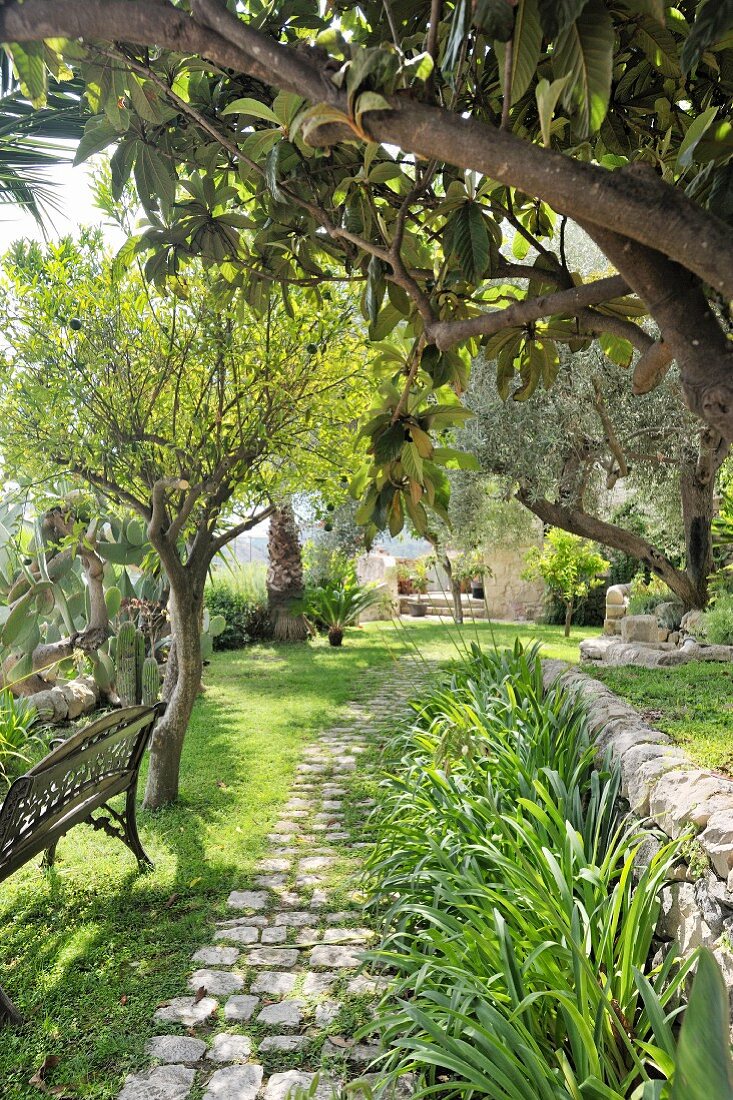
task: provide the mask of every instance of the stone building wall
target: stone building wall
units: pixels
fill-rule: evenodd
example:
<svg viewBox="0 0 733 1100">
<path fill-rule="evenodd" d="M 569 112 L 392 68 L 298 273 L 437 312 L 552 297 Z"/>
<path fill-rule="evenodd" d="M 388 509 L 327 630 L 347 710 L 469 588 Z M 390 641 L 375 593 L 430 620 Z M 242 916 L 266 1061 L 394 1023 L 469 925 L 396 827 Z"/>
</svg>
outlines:
<svg viewBox="0 0 733 1100">
<path fill-rule="evenodd" d="M 511 620 L 538 619 L 544 611 L 544 594 L 545 590 L 543 581 L 529 581 L 522 579 L 521 574 L 525 566 L 524 561 L 529 545 L 509 549 L 493 548 L 486 551 L 486 560 L 492 571 L 492 575 L 484 578 L 484 588 L 490 613 L 493 618 Z"/>
<path fill-rule="evenodd" d="M 591 729 L 601 754 L 609 750 L 621 768 L 621 796 L 627 800 L 632 814 L 651 823 L 668 836 L 676 839 L 689 830 L 697 834 L 688 847 L 686 862 L 681 863 L 661 893 L 662 908 L 655 935 L 662 952 L 666 943 L 677 942 L 684 953 L 702 945 L 711 948 L 721 969 L 733 1009 L 733 782 L 696 766 L 683 750 L 672 744 L 669 736 L 647 725 L 635 709 L 611 692 L 605 685 L 558 660 L 543 661 L 543 675 L 546 687 L 560 677 L 568 689 L 581 695 L 588 708 Z M 652 838 L 640 851 L 637 860 L 647 863 L 659 846 Z"/>
<path fill-rule="evenodd" d="M 394 557 L 380 550 L 375 550 L 362 555 L 357 559 L 356 566 L 357 577 L 360 583 L 379 585 L 383 593 L 382 601 L 369 608 L 359 616 L 359 622 L 389 619 L 394 614 L 399 602 L 397 575 L 397 563 Z"/>
</svg>

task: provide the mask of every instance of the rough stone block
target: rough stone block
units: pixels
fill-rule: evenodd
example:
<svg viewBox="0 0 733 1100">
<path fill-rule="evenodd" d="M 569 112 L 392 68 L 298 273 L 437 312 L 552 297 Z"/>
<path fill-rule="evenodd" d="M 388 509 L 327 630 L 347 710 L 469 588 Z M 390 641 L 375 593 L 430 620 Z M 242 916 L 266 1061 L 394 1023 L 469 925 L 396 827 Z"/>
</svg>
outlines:
<svg viewBox="0 0 733 1100">
<path fill-rule="evenodd" d="M 154 1019 L 166 1022 L 179 1023 L 187 1027 L 193 1027 L 208 1021 L 218 1008 L 218 1001 L 212 997 L 208 996 L 197 1001 L 192 997 L 174 998 L 166 1005 L 160 1007 L 155 1013 Z"/>
<path fill-rule="evenodd" d="M 262 1083 L 263 1069 L 260 1065 L 248 1064 L 241 1066 L 230 1066 L 216 1071 L 210 1079 L 203 1100 L 254 1100 Z"/>
<path fill-rule="evenodd" d="M 296 975 L 292 973 L 264 971 L 258 974 L 251 986 L 252 993 L 264 993 L 283 996 L 292 992 L 296 982 Z"/>
<path fill-rule="evenodd" d="M 669 836 L 678 837 L 691 824 L 704 829 L 713 814 L 727 810 L 733 815 L 733 784 L 728 784 L 707 772 L 699 770 L 675 769 L 663 775 L 652 788 L 649 803 L 649 813 Z"/>
<path fill-rule="evenodd" d="M 200 948 L 192 957 L 192 961 L 196 963 L 202 963 L 211 966 L 216 966 L 220 965 L 229 966 L 233 965 L 239 957 L 240 951 L 234 947 L 212 946 Z"/>
<path fill-rule="evenodd" d="M 229 998 L 224 1007 L 224 1012 L 225 1018 L 229 1021 L 246 1021 L 250 1019 L 259 1003 L 259 998 L 251 995 L 236 995 Z"/>
<path fill-rule="evenodd" d="M 733 869 L 733 814 L 729 811 L 720 811 L 711 815 L 704 830 L 700 835 L 698 839 L 708 855 L 714 868 L 720 877 L 726 879 Z"/>
<path fill-rule="evenodd" d="M 270 1027 L 291 1028 L 297 1028 L 301 1022 L 303 1002 L 297 999 L 285 1000 L 265 1006 L 259 1014 L 256 1022 Z"/>
<path fill-rule="evenodd" d="M 226 940 L 248 945 L 258 942 L 259 934 L 258 928 L 246 926 L 235 926 L 217 930 L 214 935 L 214 940 Z M 263 932 L 269 930 L 263 928 Z"/>
<path fill-rule="evenodd" d="M 271 1075 L 267 1084 L 264 1095 L 264 1100 L 287 1100 L 293 1090 L 298 1088 L 308 1091 L 316 1075 L 312 1073 L 293 1070 Z M 333 1085 L 331 1081 L 321 1075 L 314 1100 L 331 1100 Z"/>
<path fill-rule="evenodd" d="M 656 615 L 626 615 L 622 620 L 621 632 L 623 640 L 629 642 L 647 642 L 652 643 L 658 641 L 658 629 Z"/>
<path fill-rule="evenodd" d="M 118 1100 L 186 1100 L 194 1083 L 195 1070 L 182 1065 L 163 1065 L 141 1074 L 128 1076 Z"/>
<path fill-rule="evenodd" d="M 360 953 L 351 948 L 331 945 L 315 946 L 310 953 L 311 964 L 316 967 L 335 968 L 354 968 L 360 966 L 362 959 Z"/>
<path fill-rule="evenodd" d="M 613 605 L 625 607 L 628 590 L 628 585 L 612 585 L 607 588 L 606 595 L 606 606 Z"/>
<path fill-rule="evenodd" d="M 249 1037 L 224 1033 L 220 1033 L 215 1037 L 211 1047 L 207 1054 L 207 1059 L 219 1063 L 243 1062 L 250 1056 L 252 1044 Z"/>
<path fill-rule="evenodd" d="M 660 893 L 661 910 L 658 920 L 656 933 L 659 938 L 676 941 L 684 953 L 704 944 L 711 945 L 713 937 L 709 928 L 703 919 L 696 895 L 694 883 L 678 882 L 664 887 Z"/>
<path fill-rule="evenodd" d="M 297 964 L 299 956 L 298 951 L 294 949 L 271 947 L 253 948 L 247 957 L 247 961 L 250 965 L 291 967 Z"/>
<path fill-rule="evenodd" d="M 206 1043 L 202 1040 L 187 1036 L 171 1035 L 162 1035 L 151 1038 L 147 1046 L 147 1053 L 153 1058 L 163 1063 L 170 1064 L 179 1064 L 194 1063 L 200 1060 L 206 1052 Z"/>
<path fill-rule="evenodd" d="M 271 1051 L 287 1053 L 302 1050 L 310 1041 L 309 1036 L 299 1035 L 278 1035 L 265 1037 L 259 1044 L 259 1051 L 265 1053 Z"/>
<path fill-rule="evenodd" d="M 240 975 L 231 972 L 214 970 L 209 968 L 200 968 L 193 973 L 189 979 L 188 985 L 195 993 L 203 987 L 208 993 L 214 996 L 224 996 L 235 993 L 243 989 L 244 981 Z"/>
<path fill-rule="evenodd" d="M 239 909 L 262 909 L 266 907 L 268 903 L 268 895 L 263 891 L 232 891 L 229 896 L 227 903 L 230 908 Z"/>
</svg>

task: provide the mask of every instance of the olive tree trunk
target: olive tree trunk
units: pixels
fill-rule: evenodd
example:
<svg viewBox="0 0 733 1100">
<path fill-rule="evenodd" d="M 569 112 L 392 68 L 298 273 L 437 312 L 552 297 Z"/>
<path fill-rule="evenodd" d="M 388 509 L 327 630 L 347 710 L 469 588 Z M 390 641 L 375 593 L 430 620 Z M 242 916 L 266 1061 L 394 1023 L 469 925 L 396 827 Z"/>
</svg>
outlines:
<svg viewBox="0 0 733 1100">
<path fill-rule="evenodd" d="M 297 610 L 297 603 L 303 599 L 304 585 L 301 549 L 296 521 L 291 504 L 287 502 L 272 513 L 269 523 L 268 546 L 269 565 L 267 575 L 268 607 L 272 623 L 273 635 L 277 641 L 300 642 L 306 639 L 308 631 L 303 614 Z"/>
</svg>

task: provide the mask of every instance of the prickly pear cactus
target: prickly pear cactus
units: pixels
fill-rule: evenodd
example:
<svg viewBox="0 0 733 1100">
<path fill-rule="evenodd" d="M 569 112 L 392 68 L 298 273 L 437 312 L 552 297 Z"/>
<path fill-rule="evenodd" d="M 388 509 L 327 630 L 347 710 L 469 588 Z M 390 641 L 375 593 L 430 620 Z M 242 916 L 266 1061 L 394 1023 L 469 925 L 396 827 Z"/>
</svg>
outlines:
<svg viewBox="0 0 733 1100">
<path fill-rule="evenodd" d="M 134 706 L 137 701 L 137 633 L 135 626 L 132 622 L 123 622 L 118 629 L 116 651 L 116 686 L 119 697 L 123 706 Z"/>
<path fill-rule="evenodd" d="M 143 667 L 145 659 L 145 637 L 142 631 L 138 629 L 136 632 L 136 702 L 140 703 L 142 699 L 143 683 L 142 677 L 143 675 Z"/>
<path fill-rule="evenodd" d="M 158 701 L 160 685 L 160 676 L 159 669 L 156 659 L 149 657 L 144 660 L 142 667 L 142 693 L 141 700 L 144 705 L 151 706 Z"/>
</svg>

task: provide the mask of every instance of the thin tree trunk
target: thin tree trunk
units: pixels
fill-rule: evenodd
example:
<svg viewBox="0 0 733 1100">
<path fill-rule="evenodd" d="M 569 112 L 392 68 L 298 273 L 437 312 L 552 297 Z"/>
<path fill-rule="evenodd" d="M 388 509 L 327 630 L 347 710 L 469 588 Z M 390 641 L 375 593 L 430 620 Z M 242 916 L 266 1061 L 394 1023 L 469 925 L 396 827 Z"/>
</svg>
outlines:
<svg viewBox="0 0 733 1100">
<path fill-rule="evenodd" d="M 268 545 L 269 564 L 267 578 L 268 606 L 271 618 L 274 638 L 279 641 L 300 642 L 306 639 L 308 632 L 303 614 L 293 608 L 303 598 L 304 586 L 301 550 L 296 520 L 291 506 L 288 502 L 274 511 L 270 518 Z"/>
<path fill-rule="evenodd" d="M 573 601 L 571 600 L 566 601 L 565 609 L 564 632 L 565 638 L 569 637 L 573 614 Z"/>
<path fill-rule="evenodd" d="M 448 577 L 450 586 L 454 609 L 453 614 L 456 624 L 462 624 L 464 621 L 460 581 L 455 578 L 450 559 L 446 553 L 443 558 L 443 566 Z"/>
<path fill-rule="evenodd" d="M 165 714 L 156 726 L 151 743 L 149 769 L 143 804 L 146 809 L 158 809 L 176 800 L 178 795 L 180 763 L 185 734 L 200 687 L 202 666 L 200 631 L 200 617 L 205 573 L 200 579 L 186 574 L 174 583 L 172 578 L 169 604 L 172 640 L 163 693 L 168 705 Z"/>
</svg>

